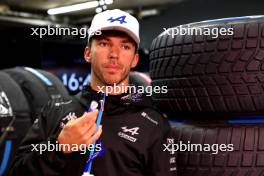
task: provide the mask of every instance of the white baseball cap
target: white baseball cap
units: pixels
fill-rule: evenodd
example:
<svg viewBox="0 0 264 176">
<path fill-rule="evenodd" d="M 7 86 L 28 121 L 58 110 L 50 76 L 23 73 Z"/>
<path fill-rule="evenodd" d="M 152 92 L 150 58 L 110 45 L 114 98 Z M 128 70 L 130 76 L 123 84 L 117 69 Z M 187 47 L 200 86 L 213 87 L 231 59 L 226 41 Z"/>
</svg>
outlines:
<svg viewBox="0 0 264 176">
<path fill-rule="evenodd" d="M 115 30 L 122 31 L 126 33 L 139 45 L 140 40 L 139 35 L 139 23 L 137 19 L 128 13 L 118 9 L 113 9 L 115 10 L 108 10 L 95 15 L 92 21 L 89 31 L 88 41 L 89 43 L 91 36 L 96 35 L 95 33 L 96 31 L 111 30 Z"/>
</svg>

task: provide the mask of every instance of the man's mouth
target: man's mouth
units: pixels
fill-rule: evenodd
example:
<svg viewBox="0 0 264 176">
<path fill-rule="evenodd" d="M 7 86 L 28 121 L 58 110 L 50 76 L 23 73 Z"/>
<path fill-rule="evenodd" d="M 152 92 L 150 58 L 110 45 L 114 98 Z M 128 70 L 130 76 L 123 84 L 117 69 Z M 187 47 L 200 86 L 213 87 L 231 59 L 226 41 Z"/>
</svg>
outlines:
<svg viewBox="0 0 264 176">
<path fill-rule="evenodd" d="M 115 72 L 119 70 L 120 68 L 118 65 L 110 64 L 106 65 L 105 68 L 111 72 Z"/>
</svg>

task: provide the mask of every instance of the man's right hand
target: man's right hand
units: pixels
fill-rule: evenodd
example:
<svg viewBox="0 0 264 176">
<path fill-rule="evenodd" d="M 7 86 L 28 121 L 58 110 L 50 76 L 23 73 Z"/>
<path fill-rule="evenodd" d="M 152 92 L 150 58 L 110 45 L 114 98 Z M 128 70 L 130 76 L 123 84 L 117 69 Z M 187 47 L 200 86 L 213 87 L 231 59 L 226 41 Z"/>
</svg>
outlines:
<svg viewBox="0 0 264 176">
<path fill-rule="evenodd" d="M 69 121 L 64 127 L 60 133 L 57 140 L 59 144 L 66 144 L 72 146 L 72 144 L 75 145 L 77 144 L 78 146 L 86 144 L 87 147 L 99 138 L 102 132 L 102 126 L 99 127 L 98 131 L 96 131 L 96 119 L 98 114 L 98 110 L 94 110 L 93 112 L 86 112 L 79 118 L 72 120 Z M 70 153 L 73 151 L 69 150 L 67 150 L 62 152 L 66 153 Z M 67 149 L 67 147 L 64 148 Z"/>
</svg>

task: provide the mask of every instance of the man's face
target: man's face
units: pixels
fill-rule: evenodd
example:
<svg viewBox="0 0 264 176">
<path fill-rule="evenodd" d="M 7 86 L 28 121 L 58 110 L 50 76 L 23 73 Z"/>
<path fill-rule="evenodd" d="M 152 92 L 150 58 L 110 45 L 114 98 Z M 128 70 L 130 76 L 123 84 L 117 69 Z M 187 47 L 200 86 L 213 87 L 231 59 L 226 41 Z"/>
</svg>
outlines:
<svg viewBox="0 0 264 176">
<path fill-rule="evenodd" d="M 91 63 L 92 71 L 92 82 L 96 81 L 95 84 L 100 85 L 113 85 L 114 83 L 119 84 L 128 82 L 128 78 L 130 69 L 136 66 L 138 61 L 138 55 L 136 52 L 135 44 L 133 42 L 128 36 L 122 33 L 118 34 L 114 33 L 106 33 L 99 37 L 93 38 L 90 47 L 85 48 L 85 57 L 87 61 Z"/>
</svg>

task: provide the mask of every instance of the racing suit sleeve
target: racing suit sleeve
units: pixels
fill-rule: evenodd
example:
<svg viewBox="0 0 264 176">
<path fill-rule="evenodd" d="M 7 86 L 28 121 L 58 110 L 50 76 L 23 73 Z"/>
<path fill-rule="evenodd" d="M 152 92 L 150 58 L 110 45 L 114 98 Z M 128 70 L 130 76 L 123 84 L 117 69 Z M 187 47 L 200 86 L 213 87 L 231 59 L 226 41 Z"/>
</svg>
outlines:
<svg viewBox="0 0 264 176">
<path fill-rule="evenodd" d="M 156 136 L 154 141 L 151 145 L 151 147 L 149 151 L 149 160 L 148 164 L 149 164 L 148 168 L 151 168 L 150 173 L 149 175 L 158 176 L 176 176 L 176 159 L 175 155 L 168 151 L 164 150 L 165 149 L 164 145 L 166 145 L 168 140 L 168 139 L 172 139 L 172 131 L 170 125 L 169 125 L 167 120 L 163 119 L 160 123 L 161 124 L 159 130 L 152 134 L 156 134 L 158 136 Z"/>
<path fill-rule="evenodd" d="M 60 131 L 57 124 L 59 120 L 57 114 L 58 109 L 54 106 L 54 102 L 49 102 L 43 109 L 38 119 L 34 123 L 23 140 L 17 152 L 16 158 L 12 164 L 11 173 L 10 175 L 14 176 L 23 175 L 36 175 L 40 176 L 44 175 L 55 176 L 60 175 L 62 169 L 65 165 L 68 156 L 60 152 L 54 150 L 50 151 L 45 151 L 39 152 L 43 148 L 45 144 L 48 145 L 48 143 L 55 144 L 58 135 Z M 42 148 L 41 144 L 44 144 Z"/>
</svg>

